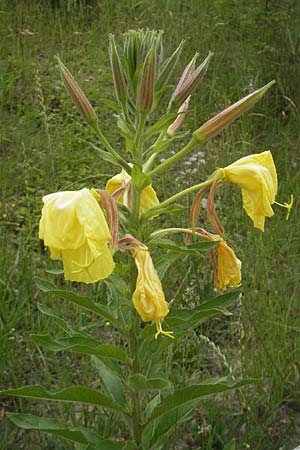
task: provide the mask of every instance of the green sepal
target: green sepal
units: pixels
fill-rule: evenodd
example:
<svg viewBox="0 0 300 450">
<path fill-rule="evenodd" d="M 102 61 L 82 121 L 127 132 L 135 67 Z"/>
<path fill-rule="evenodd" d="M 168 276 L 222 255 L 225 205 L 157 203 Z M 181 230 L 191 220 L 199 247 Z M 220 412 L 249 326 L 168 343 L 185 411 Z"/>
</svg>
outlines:
<svg viewBox="0 0 300 450">
<path fill-rule="evenodd" d="M 17 426 L 22 429 L 29 430 L 37 430 L 48 433 L 79 444 L 87 444 L 90 450 L 96 450 L 100 448 L 103 450 L 117 450 L 134 449 L 135 447 L 132 441 L 131 442 L 131 447 L 125 447 L 125 444 L 104 438 L 94 431 L 83 427 L 69 427 L 68 425 L 64 425 L 53 419 L 36 416 L 31 414 L 15 413 L 6 413 L 7 417 Z M 126 442 L 128 446 L 130 442 Z"/>
<path fill-rule="evenodd" d="M 85 296 L 80 296 L 70 291 L 59 289 L 48 281 L 39 277 L 34 277 L 35 282 L 38 288 L 44 292 L 52 293 L 58 297 L 68 301 L 69 302 L 80 306 L 101 316 L 105 319 L 113 323 L 117 324 L 117 317 L 113 316 L 107 307 L 103 305 L 97 305 L 89 298 Z"/>
<path fill-rule="evenodd" d="M 48 350 L 56 352 L 66 350 L 96 356 L 100 358 L 102 357 L 114 359 L 127 364 L 131 363 L 131 360 L 125 351 L 115 345 L 107 343 L 101 345 L 96 339 L 80 336 L 74 336 L 63 338 L 53 338 L 48 335 L 43 335 L 33 334 L 31 336 L 35 343 L 42 346 Z"/>
<path fill-rule="evenodd" d="M 144 390 L 155 390 L 170 389 L 171 385 L 170 381 L 165 378 L 161 377 L 163 376 L 158 377 L 148 378 L 146 377 L 142 374 L 141 375 L 140 373 L 129 376 L 128 381 L 128 386 L 132 389 L 137 391 Z"/>
<path fill-rule="evenodd" d="M 87 404 L 92 405 L 99 406 L 116 411 L 122 412 L 123 408 L 115 402 L 97 390 L 82 386 L 74 386 L 57 390 L 51 392 L 46 390 L 43 386 L 37 385 L 30 385 L 19 388 L 0 391 L 0 395 L 22 397 L 34 399 L 56 401 Z"/>
</svg>

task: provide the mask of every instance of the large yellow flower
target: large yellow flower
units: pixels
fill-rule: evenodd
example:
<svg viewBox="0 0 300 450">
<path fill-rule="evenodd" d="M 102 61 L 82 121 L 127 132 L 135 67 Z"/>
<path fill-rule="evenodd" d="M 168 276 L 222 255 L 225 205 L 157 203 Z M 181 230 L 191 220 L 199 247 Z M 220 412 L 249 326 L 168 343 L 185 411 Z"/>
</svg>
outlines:
<svg viewBox="0 0 300 450">
<path fill-rule="evenodd" d="M 219 169 L 223 174 L 227 182 L 231 182 L 237 185 L 242 189 L 243 205 L 246 212 L 253 221 L 255 227 L 264 231 L 264 227 L 265 217 L 271 217 L 274 213 L 271 206 L 275 201 L 275 196 L 277 192 L 277 177 L 275 165 L 270 151 L 266 151 L 262 153 L 250 155 L 240 159 L 223 169 Z"/>
<path fill-rule="evenodd" d="M 39 236 L 50 250 L 52 259 L 63 259 L 65 279 L 87 283 L 92 283 L 108 277 L 114 269 L 114 263 L 109 249 L 107 243 L 112 238 L 103 212 L 98 203 L 89 190 L 85 188 L 79 191 L 71 191 L 59 192 L 48 195 L 43 198 L 44 205 L 42 211 L 42 217 L 40 221 Z"/>
<path fill-rule="evenodd" d="M 241 261 L 238 259 L 233 251 L 227 244 L 223 239 L 218 243 L 217 247 L 218 265 L 215 280 L 216 286 L 220 291 L 224 291 L 228 287 L 237 287 L 241 282 Z"/>
<path fill-rule="evenodd" d="M 148 209 L 152 208 L 158 205 L 159 201 L 155 191 L 151 185 L 149 185 L 143 189 L 141 193 L 140 204 L 140 212 L 139 210 L 140 215 Z M 106 190 L 111 194 L 117 190 L 123 185 L 127 182 L 129 187 L 129 183 L 131 178 L 123 168 L 122 172 L 116 175 L 109 180 L 106 185 Z M 119 196 L 118 200 L 124 204 L 128 207 L 129 206 L 128 195 L 128 189 L 124 188 L 124 192 Z"/>
<path fill-rule="evenodd" d="M 169 312 L 168 303 L 166 302 L 160 279 L 154 266 L 151 256 L 146 248 L 142 247 L 138 247 L 133 254 L 138 272 L 135 291 L 133 295 L 133 303 L 138 313 L 144 322 L 155 321 L 157 328 L 156 338 L 161 333 L 171 337 L 172 333 L 163 331 L 161 327 L 161 322 L 168 313 Z"/>
</svg>

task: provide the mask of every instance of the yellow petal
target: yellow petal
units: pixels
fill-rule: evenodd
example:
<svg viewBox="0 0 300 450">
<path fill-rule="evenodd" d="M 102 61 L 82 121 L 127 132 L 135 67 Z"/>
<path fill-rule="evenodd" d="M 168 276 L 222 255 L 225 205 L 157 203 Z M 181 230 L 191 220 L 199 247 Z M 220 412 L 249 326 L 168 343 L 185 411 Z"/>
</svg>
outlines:
<svg viewBox="0 0 300 450">
<path fill-rule="evenodd" d="M 217 247 L 218 263 L 218 268 L 216 282 L 217 288 L 222 291 L 226 290 L 227 287 L 237 287 L 241 282 L 241 263 L 231 248 L 227 244 L 224 240 L 223 240 L 218 243 Z"/>
<path fill-rule="evenodd" d="M 153 321 L 160 321 L 168 314 L 169 310 L 158 274 L 154 267 L 152 259 L 149 253 L 146 249 L 140 247 L 135 251 L 134 256 L 135 262 L 138 270 L 138 274 L 136 284 L 136 289 L 133 295 L 133 302 L 136 309 L 144 322 Z"/>
<path fill-rule="evenodd" d="M 106 278 L 111 274 L 115 266 L 112 256 L 106 244 L 103 247 L 96 257 L 87 244 L 85 244 L 81 247 L 74 250 L 63 250 L 62 253 L 65 279 L 68 280 L 87 283 L 93 283 Z"/>
<path fill-rule="evenodd" d="M 274 213 L 271 206 L 275 201 L 275 197 L 277 192 L 277 176 L 275 167 L 271 152 L 267 151 L 259 154 L 250 155 L 240 159 L 222 170 L 225 175 L 227 181 L 236 184 L 242 189 L 243 205 L 246 212 L 253 221 L 255 227 L 264 230 L 265 217 L 271 217 Z"/>
<path fill-rule="evenodd" d="M 150 185 L 148 186 L 142 190 L 141 194 L 140 205 L 140 215 L 147 210 L 156 206 L 160 203 L 158 199 L 155 191 L 151 185 Z"/>
</svg>

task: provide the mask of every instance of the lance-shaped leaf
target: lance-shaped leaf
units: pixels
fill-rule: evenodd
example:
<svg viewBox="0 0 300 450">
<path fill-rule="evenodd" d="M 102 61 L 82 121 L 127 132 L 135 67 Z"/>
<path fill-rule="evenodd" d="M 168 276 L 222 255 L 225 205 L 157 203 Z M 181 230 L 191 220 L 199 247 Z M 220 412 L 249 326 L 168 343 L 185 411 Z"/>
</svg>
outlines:
<svg viewBox="0 0 300 450">
<path fill-rule="evenodd" d="M 237 118 L 244 112 L 248 110 L 258 102 L 266 92 L 276 81 L 273 80 L 261 88 L 241 99 L 237 102 L 227 108 L 209 120 L 205 123 L 197 130 L 193 134 L 196 140 L 200 142 L 204 142 L 209 140 L 222 131 L 224 127 L 228 125 Z"/>
<path fill-rule="evenodd" d="M 37 335 L 32 335 L 32 339 L 38 344 L 51 351 L 57 352 L 60 351 L 67 350 L 85 354 L 94 355 L 100 358 L 102 357 L 109 358 L 126 363 L 130 363 L 130 358 L 124 350 L 112 344 L 100 344 L 96 339 L 80 336 L 74 336 L 63 338 L 57 338 L 55 339 L 48 335 Z"/>
<path fill-rule="evenodd" d="M 76 443 L 89 445 L 89 450 L 96 450 L 101 448 L 101 450 L 119 450 L 132 449 L 135 447 L 133 442 L 127 442 L 127 446 L 126 448 L 124 442 L 118 442 L 104 438 L 94 431 L 83 427 L 70 427 L 67 425 L 62 424 L 51 418 L 39 417 L 31 414 L 7 413 L 7 417 L 18 427 L 27 430 L 36 430 L 48 433 Z M 128 447 L 129 443 L 131 447 Z"/>
<path fill-rule="evenodd" d="M 113 35 L 111 33 L 109 36 L 109 54 L 112 72 L 116 96 L 120 103 L 124 105 L 126 102 L 128 96 L 126 82 L 123 74 L 123 70 L 119 56 L 114 39 Z"/>
<path fill-rule="evenodd" d="M 251 384 L 257 384 L 261 380 L 255 379 L 246 379 L 238 381 L 227 381 L 221 378 L 221 381 L 217 380 L 208 380 L 200 384 L 198 384 L 179 389 L 164 399 L 161 404 L 156 407 L 153 412 L 149 422 L 177 408 L 195 401 L 196 400 L 200 400 L 214 394 L 224 392 Z"/>
<path fill-rule="evenodd" d="M 47 391 L 43 386 L 37 385 L 30 385 L 19 388 L 0 391 L 0 395 L 22 397 L 34 399 L 56 401 L 76 403 L 80 403 L 98 406 L 121 412 L 123 410 L 121 406 L 96 390 L 82 386 L 74 386 L 53 391 Z"/>
<path fill-rule="evenodd" d="M 116 364 L 112 364 L 112 361 L 108 362 L 107 360 L 103 359 L 101 360 L 93 355 L 92 359 L 93 363 L 99 374 L 101 378 L 104 388 L 106 392 L 112 399 L 118 403 L 123 407 L 125 406 L 127 402 L 124 389 L 119 372 L 119 367 L 116 367 Z"/>
<path fill-rule="evenodd" d="M 156 122 L 145 131 L 144 136 L 147 137 L 160 132 L 163 131 L 169 127 L 177 116 L 177 114 L 175 113 L 166 113 Z"/>
<path fill-rule="evenodd" d="M 172 386 L 171 385 L 170 381 L 165 378 L 159 377 L 148 378 L 146 377 L 142 374 L 141 375 L 140 373 L 129 376 L 128 381 L 128 386 L 132 389 L 137 390 L 135 391 L 146 390 L 155 390 L 168 389 Z"/>
<path fill-rule="evenodd" d="M 95 112 L 91 104 L 78 84 L 65 65 L 64 65 L 58 57 L 58 62 L 63 78 L 64 83 L 76 106 L 82 116 L 89 123 L 94 125 L 97 121 L 97 117 Z"/>
<path fill-rule="evenodd" d="M 94 312 L 98 314 L 107 320 L 113 323 L 117 323 L 117 319 L 112 315 L 108 308 L 103 305 L 97 305 L 93 302 L 87 297 L 77 295 L 70 291 L 62 290 L 63 289 L 58 289 L 53 285 L 46 280 L 39 277 L 35 277 L 35 282 L 38 288 L 44 292 L 52 293 L 58 297 L 68 301 L 68 302 L 76 304 L 90 311 Z"/>
</svg>

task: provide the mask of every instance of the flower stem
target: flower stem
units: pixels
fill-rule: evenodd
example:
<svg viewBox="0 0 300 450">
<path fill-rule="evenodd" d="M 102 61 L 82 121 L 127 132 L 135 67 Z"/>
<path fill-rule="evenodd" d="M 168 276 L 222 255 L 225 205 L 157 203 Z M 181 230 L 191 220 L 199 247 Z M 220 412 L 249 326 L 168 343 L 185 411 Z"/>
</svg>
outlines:
<svg viewBox="0 0 300 450">
<path fill-rule="evenodd" d="M 193 148 L 198 144 L 198 143 L 194 137 L 193 137 L 184 148 L 183 148 L 171 157 L 167 159 L 147 174 L 151 177 L 164 169 L 174 162 L 175 162 L 180 159 Z"/>
</svg>

